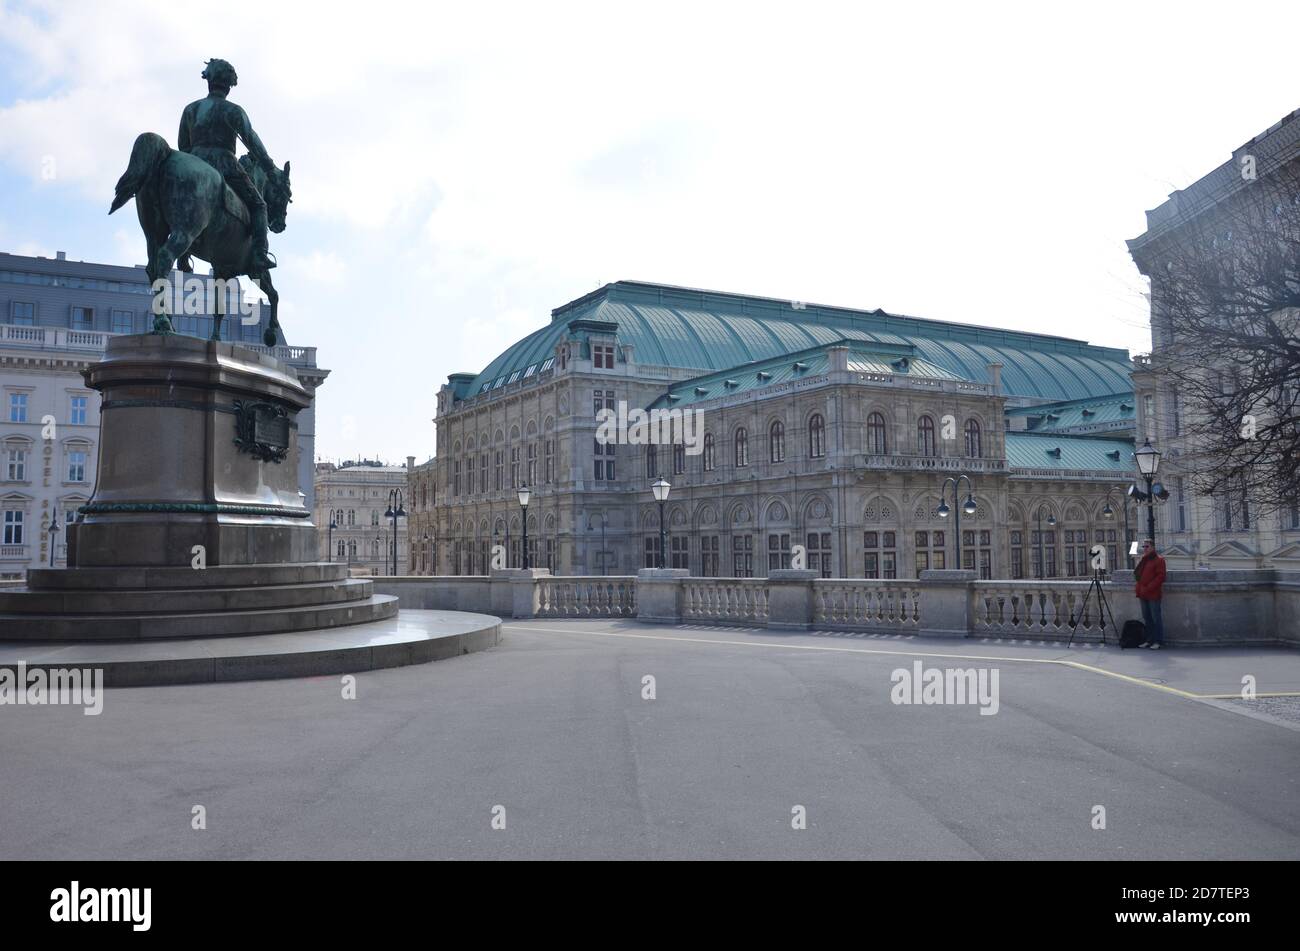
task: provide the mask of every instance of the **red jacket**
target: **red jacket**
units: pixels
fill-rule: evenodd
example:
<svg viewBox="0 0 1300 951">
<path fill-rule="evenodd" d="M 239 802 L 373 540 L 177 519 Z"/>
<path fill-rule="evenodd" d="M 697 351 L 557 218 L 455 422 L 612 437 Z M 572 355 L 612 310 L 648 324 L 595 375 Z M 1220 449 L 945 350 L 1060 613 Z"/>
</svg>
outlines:
<svg viewBox="0 0 1300 951">
<path fill-rule="evenodd" d="M 1166 560 L 1155 551 L 1143 556 L 1135 568 L 1136 588 L 1136 596 L 1140 599 L 1150 601 L 1159 601 L 1162 597 L 1162 589 L 1166 576 Z"/>
</svg>

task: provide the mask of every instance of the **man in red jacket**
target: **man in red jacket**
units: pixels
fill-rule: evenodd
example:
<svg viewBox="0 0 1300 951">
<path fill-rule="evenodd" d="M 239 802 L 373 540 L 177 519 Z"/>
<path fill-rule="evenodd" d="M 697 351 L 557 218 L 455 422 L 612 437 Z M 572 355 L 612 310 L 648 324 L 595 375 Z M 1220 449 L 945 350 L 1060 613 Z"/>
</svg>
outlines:
<svg viewBox="0 0 1300 951">
<path fill-rule="evenodd" d="M 1135 569 L 1136 595 L 1140 601 L 1147 640 L 1139 646 L 1159 650 L 1163 643 L 1162 589 L 1166 576 L 1166 562 L 1156 549 L 1153 539 L 1145 539 L 1143 547 L 1143 553 Z"/>
</svg>

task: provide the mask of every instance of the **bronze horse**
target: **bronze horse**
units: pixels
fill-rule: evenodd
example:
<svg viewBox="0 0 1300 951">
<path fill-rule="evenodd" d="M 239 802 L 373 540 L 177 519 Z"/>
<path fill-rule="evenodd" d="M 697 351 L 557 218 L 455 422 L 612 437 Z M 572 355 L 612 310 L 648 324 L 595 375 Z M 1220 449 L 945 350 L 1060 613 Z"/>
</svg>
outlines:
<svg viewBox="0 0 1300 951">
<path fill-rule="evenodd" d="M 215 279 L 227 280 L 246 275 L 258 285 L 270 302 L 270 322 L 264 334 L 265 345 L 275 347 L 278 329 L 278 296 L 268 270 L 250 267 L 253 247 L 244 203 L 230 191 L 217 170 L 197 156 L 172 149 L 160 135 L 145 132 L 136 138 L 127 169 L 117 184 L 110 215 L 135 196 L 138 217 L 147 242 L 148 260 L 146 270 L 151 286 L 168 278 L 178 259 L 186 272 L 190 254 L 210 262 Z M 288 202 L 292 201 L 289 162 L 269 176 L 246 156 L 240 160 L 267 204 L 269 230 L 278 234 L 285 229 Z M 154 333 L 172 333 L 171 323 L 166 313 L 155 307 Z M 219 310 L 214 316 L 212 340 L 219 339 L 223 314 Z"/>
</svg>

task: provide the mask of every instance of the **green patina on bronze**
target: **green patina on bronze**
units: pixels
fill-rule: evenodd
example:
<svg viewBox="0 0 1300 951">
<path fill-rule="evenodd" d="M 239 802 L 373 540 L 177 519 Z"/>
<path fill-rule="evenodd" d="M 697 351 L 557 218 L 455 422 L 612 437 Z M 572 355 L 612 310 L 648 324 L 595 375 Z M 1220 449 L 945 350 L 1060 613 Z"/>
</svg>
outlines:
<svg viewBox="0 0 1300 951">
<path fill-rule="evenodd" d="M 273 162 L 243 109 L 226 98 L 239 77 L 225 60 L 212 59 L 201 74 L 208 83 L 209 95 L 188 105 L 182 115 L 178 139 L 179 150 L 173 150 L 160 135 L 146 132 L 136 138 L 127 169 L 117 184 L 110 215 L 134 196 L 147 247 L 146 273 L 151 284 L 167 279 L 177 261 L 182 271 L 191 272 L 190 255 L 209 261 L 218 280 L 248 276 L 268 297 L 271 314 L 263 340 L 269 348 L 277 344 L 279 298 L 269 276 L 274 263 L 267 250 L 266 231 L 283 232 L 291 194 L 289 161 L 280 169 Z M 154 333 L 167 334 L 174 332 L 164 306 L 166 293 L 156 296 Z M 219 339 L 223 314 L 220 308 L 214 316 L 212 339 Z M 249 154 L 236 160 L 235 139 L 244 143 Z M 227 201 L 227 189 L 235 193 Z"/>
<path fill-rule="evenodd" d="M 304 510 L 268 505 L 241 505 L 222 503 L 92 503 L 80 507 L 77 511 L 85 515 L 130 513 L 219 514 L 286 517 L 291 518 L 307 518 L 311 514 Z"/>
</svg>

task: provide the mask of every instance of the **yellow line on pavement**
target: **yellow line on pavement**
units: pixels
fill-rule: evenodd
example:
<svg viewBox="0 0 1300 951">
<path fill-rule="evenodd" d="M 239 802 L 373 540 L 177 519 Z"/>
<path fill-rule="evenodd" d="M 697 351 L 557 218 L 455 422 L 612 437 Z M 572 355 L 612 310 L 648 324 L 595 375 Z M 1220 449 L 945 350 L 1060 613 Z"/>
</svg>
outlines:
<svg viewBox="0 0 1300 951">
<path fill-rule="evenodd" d="M 742 641 L 726 639 L 689 637 L 661 634 L 641 634 L 622 632 L 568 629 L 527 625 L 502 624 L 502 628 L 536 633 L 540 632 L 652 640 L 749 647 L 761 647 L 779 649 L 870 654 L 875 655 L 923 657 L 1064 666 L 1105 676 L 1189 699 L 1243 699 L 1240 694 L 1198 694 L 1076 661 L 1060 659 L 1012 657 L 997 655 L 977 655 L 915 650 L 891 650 L 876 648 L 775 643 L 770 641 Z M 1256 694 L 1256 698 L 1300 696 L 1300 692 L 1261 693 Z"/>
</svg>

